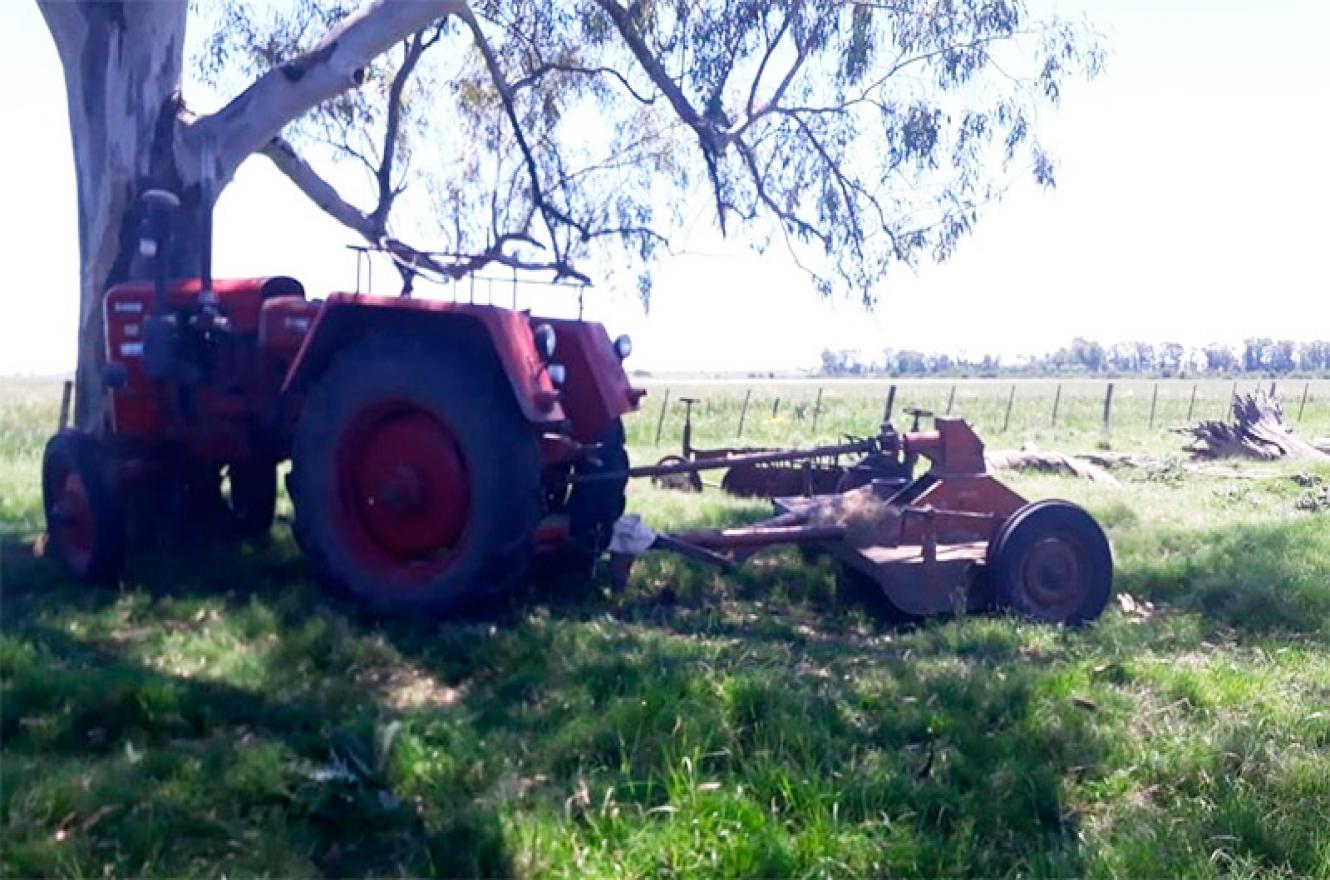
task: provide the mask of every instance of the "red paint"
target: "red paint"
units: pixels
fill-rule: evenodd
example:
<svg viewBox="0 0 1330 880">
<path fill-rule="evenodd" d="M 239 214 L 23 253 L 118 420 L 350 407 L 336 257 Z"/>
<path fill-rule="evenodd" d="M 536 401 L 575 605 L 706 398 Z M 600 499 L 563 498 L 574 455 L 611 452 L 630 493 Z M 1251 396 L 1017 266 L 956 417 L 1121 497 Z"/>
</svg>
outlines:
<svg viewBox="0 0 1330 880">
<path fill-rule="evenodd" d="M 1026 504 L 1026 500 L 986 472 L 983 443 L 964 419 L 938 417 L 935 421 L 935 431 L 906 433 L 902 439 L 906 453 L 916 453 L 928 459 L 932 465 L 928 473 L 907 486 L 890 499 L 891 505 L 907 510 L 900 520 L 900 544 L 921 544 L 928 538 L 951 542 L 975 540 L 989 541 L 1004 521 Z"/>
<path fill-rule="evenodd" d="M 155 440 L 171 439 L 190 448 L 194 457 L 215 463 L 243 460 L 259 453 L 253 447 L 254 421 L 277 420 L 280 381 L 303 341 L 296 319 L 312 320 L 321 306 L 305 300 L 303 288 L 296 280 L 280 276 L 271 278 L 215 280 L 213 286 L 227 330 L 216 334 L 216 342 L 205 345 L 213 364 L 206 382 L 192 390 L 193 414 L 181 407 L 179 397 L 150 379 L 142 370 L 143 321 L 152 311 L 153 289 L 148 281 L 116 285 L 107 294 L 103 303 L 108 361 L 125 367 L 128 382 L 111 392 L 112 425 L 117 436 Z M 171 308 L 187 311 L 196 304 L 201 289 L 197 278 L 170 283 L 167 298 Z"/>
<path fill-rule="evenodd" d="M 553 360 L 567 367 L 567 379 L 562 390 L 562 403 L 570 421 L 572 437 L 587 444 L 599 440 L 614 419 L 637 409 L 638 402 L 646 392 L 632 387 L 603 325 L 592 322 L 532 317 L 530 321 L 532 328 L 542 323 L 549 323 L 556 332 L 557 341 Z"/>
<path fill-rule="evenodd" d="M 338 293 L 329 296 L 284 382 L 283 392 L 299 392 L 314 376 L 318 375 L 334 352 L 365 333 L 377 330 L 397 334 L 448 332 L 483 335 L 487 348 L 496 355 L 523 413 L 532 423 L 547 424 L 563 421 L 564 411 L 557 403 L 550 405 L 555 389 L 546 372 L 544 363 L 536 349 L 525 314 L 492 306 L 407 298 Z"/>
<path fill-rule="evenodd" d="M 501 307 L 341 293 L 310 302 L 298 282 L 288 278 L 214 280 L 220 322 L 212 327 L 198 323 L 199 280 L 172 281 L 167 290 L 168 311 L 181 323 L 178 337 L 199 367 L 198 380 L 187 384 L 181 371 L 170 381 L 151 380 L 143 370 L 144 321 L 153 313 L 154 291 L 151 282 L 124 283 L 109 290 L 103 302 L 108 361 L 123 367 L 126 382 L 110 391 L 113 435 L 122 443 L 114 471 L 116 486 L 184 464 L 206 466 L 287 459 L 306 387 L 318 379 L 334 355 L 371 334 L 406 340 L 416 336 L 427 345 L 459 345 L 474 353 L 477 371 L 498 364 L 522 413 L 538 430 L 547 487 L 565 486 L 571 467 L 619 416 L 634 409 L 644 392 L 632 388 L 603 325 L 553 319 L 558 341 L 553 361 L 568 370 L 565 383 L 556 388 L 534 342 L 531 327 L 546 320 Z M 465 462 L 448 428 L 423 411 L 405 412 L 400 401 L 364 414 L 345 438 L 337 438 L 345 493 L 330 516 L 348 548 L 389 581 L 408 585 L 431 578 L 451 564 L 452 549 L 463 539 L 472 500 Z M 566 526 L 542 529 L 539 539 L 550 543 L 566 533 Z M 563 515 L 556 501 L 549 514 Z"/>
<path fill-rule="evenodd" d="M 381 572 L 390 583 L 416 583 L 438 575 L 450 565 L 467 526 L 470 508 L 470 483 L 464 460 L 451 431 L 439 419 L 408 401 L 381 401 L 357 414 L 336 442 L 340 508 L 332 520 L 344 545 L 354 552 L 368 568 Z"/>
</svg>

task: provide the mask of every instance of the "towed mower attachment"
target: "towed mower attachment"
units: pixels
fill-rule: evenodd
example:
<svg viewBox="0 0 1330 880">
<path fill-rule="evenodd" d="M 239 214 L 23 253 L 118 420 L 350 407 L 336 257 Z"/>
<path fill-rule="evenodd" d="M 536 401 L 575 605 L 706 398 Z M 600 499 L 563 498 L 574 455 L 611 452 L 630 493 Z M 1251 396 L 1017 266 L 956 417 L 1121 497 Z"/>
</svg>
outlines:
<svg viewBox="0 0 1330 880">
<path fill-rule="evenodd" d="M 612 575 L 618 587 L 626 582 L 634 558 L 649 549 L 668 550 L 730 570 L 762 548 L 783 544 L 820 545 L 831 549 L 846 575 L 875 583 L 897 610 L 911 617 L 1003 607 L 1035 620 L 1073 625 L 1095 619 L 1111 594 L 1112 560 L 1107 537 L 1089 514 L 1067 501 L 1043 501 L 1030 504 L 985 471 L 982 443 L 963 419 L 938 418 L 933 432 L 883 433 L 885 453 L 928 458 L 931 469 L 903 486 L 896 480 L 879 480 L 835 494 L 774 499 L 779 515 L 760 523 L 737 528 L 700 530 L 671 535 L 657 534 L 636 516 L 623 517 L 615 526 L 610 547 Z"/>
</svg>

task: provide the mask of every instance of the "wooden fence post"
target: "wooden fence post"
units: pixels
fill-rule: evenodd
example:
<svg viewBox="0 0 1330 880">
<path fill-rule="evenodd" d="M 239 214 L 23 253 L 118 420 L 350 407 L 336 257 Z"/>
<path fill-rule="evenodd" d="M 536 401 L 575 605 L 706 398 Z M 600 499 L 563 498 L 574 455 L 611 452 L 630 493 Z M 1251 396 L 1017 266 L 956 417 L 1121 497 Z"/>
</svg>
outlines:
<svg viewBox="0 0 1330 880">
<path fill-rule="evenodd" d="M 1051 426 L 1056 427 L 1062 387 L 1061 382 L 1056 386 L 1055 399 L 1053 405 L 1051 421 Z"/>
<path fill-rule="evenodd" d="M 897 389 L 896 384 L 890 384 L 884 408 L 883 423 L 888 423 L 891 421 Z"/>
<path fill-rule="evenodd" d="M 746 414 L 751 398 L 751 388 L 746 390 L 737 429 L 736 438 L 741 438 L 746 418 Z"/>
<path fill-rule="evenodd" d="M 956 385 L 954 382 L 950 390 L 946 408 L 946 414 L 949 415 L 952 413 L 953 406 L 956 394 Z"/>
<path fill-rule="evenodd" d="M 69 424 L 73 384 L 71 380 L 66 380 L 63 385 L 61 402 L 59 411 L 58 430 L 63 431 L 67 428 Z"/>
<path fill-rule="evenodd" d="M 1304 384 L 1304 391 L 1301 400 L 1297 421 L 1301 423 L 1307 402 L 1309 393 L 1310 381 Z"/>
<path fill-rule="evenodd" d="M 823 390 L 820 386 L 818 389 L 812 421 L 812 433 L 816 434 L 818 420 L 819 418 L 823 392 Z"/>
<path fill-rule="evenodd" d="M 1014 383 L 1011 387 L 1005 413 L 1003 426 L 1002 430 L 1004 433 L 1008 430 L 1012 408 L 1016 391 L 1016 386 Z"/>
<path fill-rule="evenodd" d="M 1190 398 L 1186 420 L 1189 424 L 1192 419 L 1197 395 L 1198 383 L 1194 383 Z"/>
<path fill-rule="evenodd" d="M 661 439 L 663 424 L 670 395 L 670 390 L 667 386 L 663 397 L 655 437 L 655 445 L 659 446 Z"/>
<path fill-rule="evenodd" d="M 1111 418 L 1112 402 L 1114 390 L 1114 382 L 1107 383 L 1106 394 L 1103 407 L 1103 428 L 1105 435 L 1110 431 L 1111 423 Z"/>
<path fill-rule="evenodd" d="M 1153 388 L 1152 399 L 1148 425 L 1149 429 L 1152 429 L 1154 424 L 1159 388 L 1158 382 L 1155 382 Z"/>
</svg>

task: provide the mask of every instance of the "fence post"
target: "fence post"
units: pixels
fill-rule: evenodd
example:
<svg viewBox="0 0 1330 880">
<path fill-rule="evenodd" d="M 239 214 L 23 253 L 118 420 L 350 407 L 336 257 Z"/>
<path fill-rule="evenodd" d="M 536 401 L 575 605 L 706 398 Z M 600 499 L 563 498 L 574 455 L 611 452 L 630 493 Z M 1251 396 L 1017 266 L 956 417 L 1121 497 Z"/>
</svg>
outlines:
<svg viewBox="0 0 1330 880">
<path fill-rule="evenodd" d="M 659 446 L 661 439 L 663 424 L 670 395 L 670 390 L 667 386 L 663 397 L 655 437 L 655 445 Z"/>
<path fill-rule="evenodd" d="M 1304 391 L 1301 400 L 1297 421 L 1301 423 L 1307 402 L 1309 393 L 1310 381 L 1304 384 Z"/>
<path fill-rule="evenodd" d="M 950 390 L 946 408 L 946 415 L 951 415 L 956 393 L 956 385 L 954 382 Z"/>
<path fill-rule="evenodd" d="M 1155 417 L 1158 395 L 1159 384 L 1156 382 L 1153 387 L 1152 399 L 1148 425 L 1149 429 L 1153 428 Z"/>
<path fill-rule="evenodd" d="M 897 385 L 893 384 L 889 386 L 884 408 L 883 423 L 888 423 L 891 421 L 897 389 Z"/>
<path fill-rule="evenodd" d="M 1014 401 L 1016 386 L 1014 383 L 1011 387 L 1005 412 L 1003 426 L 1002 430 L 1004 433 L 1008 430 L 1011 412 Z"/>
<path fill-rule="evenodd" d="M 72 381 L 66 380 L 63 384 L 61 402 L 59 412 L 58 430 L 63 431 L 68 427 L 69 423 L 73 385 Z"/>
<path fill-rule="evenodd" d="M 817 423 L 819 418 L 823 392 L 823 388 L 819 387 L 817 393 L 812 422 L 812 433 L 816 435 Z"/>
<path fill-rule="evenodd" d="M 1054 428 L 1057 422 L 1062 386 L 1060 382 L 1056 388 L 1052 412 L 1051 424 Z"/>
<path fill-rule="evenodd" d="M 736 434 L 736 438 L 741 438 L 744 426 L 747 411 L 751 397 L 751 388 L 745 390 L 746 391 L 738 424 L 738 429 Z"/>
<path fill-rule="evenodd" d="M 1186 421 L 1190 422 L 1192 419 L 1197 395 L 1198 383 L 1194 383 L 1190 398 Z"/>
<path fill-rule="evenodd" d="M 1103 426 L 1105 435 L 1110 431 L 1111 419 L 1112 402 L 1114 390 L 1114 383 L 1110 382 L 1107 385 L 1103 409 Z"/>
<path fill-rule="evenodd" d="M 772 412 L 772 416 L 773 420 L 777 416 L 781 400 L 778 396 L 774 402 Z"/>
</svg>

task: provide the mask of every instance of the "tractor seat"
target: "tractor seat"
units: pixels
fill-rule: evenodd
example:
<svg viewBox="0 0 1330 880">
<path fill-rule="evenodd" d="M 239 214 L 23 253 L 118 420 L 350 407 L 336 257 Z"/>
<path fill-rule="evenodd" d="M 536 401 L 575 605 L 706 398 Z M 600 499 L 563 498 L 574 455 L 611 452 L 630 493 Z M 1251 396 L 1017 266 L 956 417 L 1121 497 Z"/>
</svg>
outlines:
<svg viewBox="0 0 1330 880">
<path fill-rule="evenodd" d="M 260 291 L 261 299 L 265 300 L 279 296 L 298 296 L 302 298 L 306 297 L 305 287 L 297 279 L 287 276 L 275 276 L 265 280 L 261 286 Z"/>
</svg>

